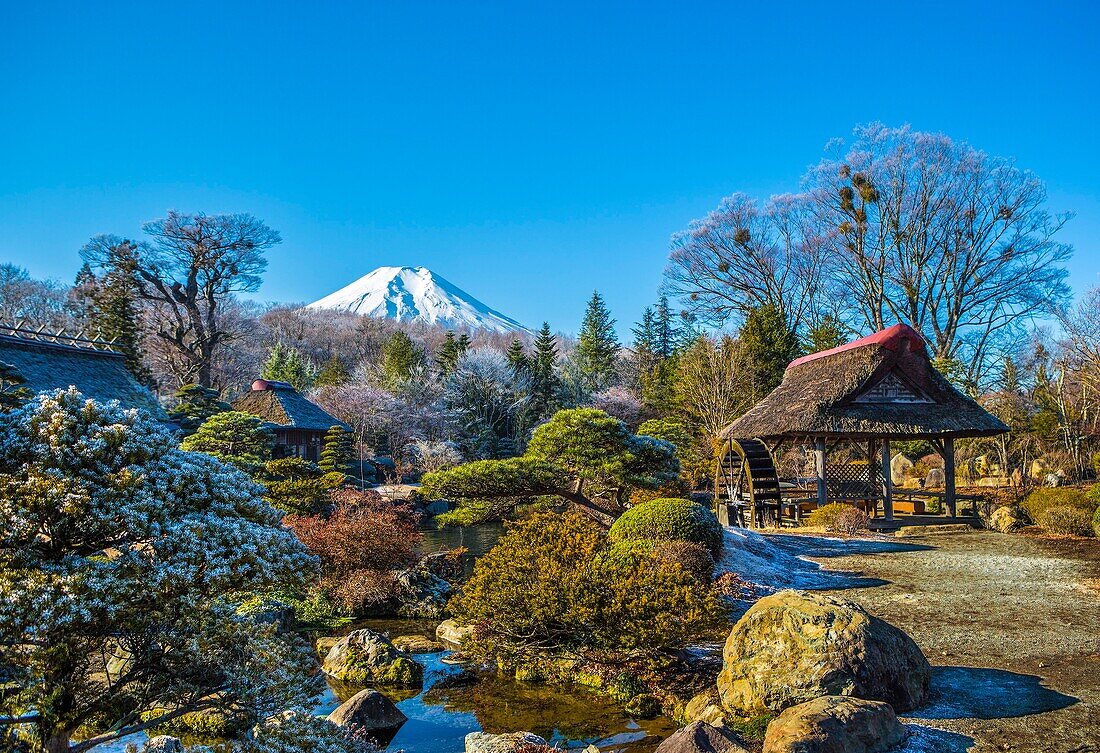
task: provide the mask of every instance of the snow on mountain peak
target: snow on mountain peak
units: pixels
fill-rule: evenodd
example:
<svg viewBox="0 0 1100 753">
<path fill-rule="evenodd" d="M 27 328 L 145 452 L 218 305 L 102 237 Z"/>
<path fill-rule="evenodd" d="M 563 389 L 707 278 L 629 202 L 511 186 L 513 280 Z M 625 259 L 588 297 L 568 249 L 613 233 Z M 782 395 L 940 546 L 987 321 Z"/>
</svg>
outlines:
<svg viewBox="0 0 1100 753">
<path fill-rule="evenodd" d="M 420 266 L 386 267 L 378 268 L 343 288 L 308 305 L 307 308 L 340 310 L 378 318 L 389 318 L 398 321 L 417 321 L 441 325 L 448 328 L 464 327 L 500 332 L 529 331 L 516 321 L 491 308 L 427 268 Z"/>
</svg>

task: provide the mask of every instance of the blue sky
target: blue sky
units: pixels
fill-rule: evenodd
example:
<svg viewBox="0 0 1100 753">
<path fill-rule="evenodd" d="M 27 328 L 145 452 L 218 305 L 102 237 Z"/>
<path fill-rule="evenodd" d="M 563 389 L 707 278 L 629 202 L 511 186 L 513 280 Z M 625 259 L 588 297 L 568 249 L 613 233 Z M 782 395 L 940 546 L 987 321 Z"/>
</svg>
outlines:
<svg viewBox="0 0 1100 753">
<path fill-rule="evenodd" d="M 1100 282 L 1100 44 L 1100 11 L 1094 3 L 673 4 L 623 3 L 17 3 L 0 0 L 0 260 L 26 265 L 35 275 L 70 280 L 79 266 L 78 249 L 95 232 L 137 236 L 140 224 L 167 211 L 252 212 L 283 233 L 258 297 L 271 301 L 312 301 L 380 265 L 425 265 L 523 323 L 574 332 L 593 288 L 603 291 L 624 332 L 657 293 L 670 235 L 738 189 L 762 196 L 792 189 L 831 137 L 848 135 L 855 124 L 874 120 L 940 131 L 996 154 L 1012 155 L 1047 181 L 1052 209 L 1078 212 L 1063 238 L 1076 246 L 1071 282 L 1079 292 Z"/>
</svg>

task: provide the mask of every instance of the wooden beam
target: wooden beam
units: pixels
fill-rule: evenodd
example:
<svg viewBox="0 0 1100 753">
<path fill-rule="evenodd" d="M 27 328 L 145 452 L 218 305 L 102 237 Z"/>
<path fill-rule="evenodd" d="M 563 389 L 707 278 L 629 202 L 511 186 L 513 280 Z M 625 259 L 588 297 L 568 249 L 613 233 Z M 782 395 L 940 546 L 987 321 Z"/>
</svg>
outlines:
<svg viewBox="0 0 1100 753">
<path fill-rule="evenodd" d="M 893 509 L 893 488 L 891 462 L 891 444 L 889 438 L 883 440 L 881 450 L 881 459 L 883 471 L 883 508 L 885 520 L 890 521 L 894 520 Z"/>
<path fill-rule="evenodd" d="M 955 482 L 956 470 L 954 446 L 954 438 L 945 438 L 943 446 L 943 450 L 945 486 L 944 501 L 949 513 L 952 518 L 956 517 L 957 512 L 956 507 L 956 495 Z"/>
<path fill-rule="evenodd" d="M 826 455 L 825 440 L 822 436 L 815 439 L 815 468 L 817 476 L 817 499 L 819 507 L 824 506 L 827 502 L 826 469 Z"/>
</svg>

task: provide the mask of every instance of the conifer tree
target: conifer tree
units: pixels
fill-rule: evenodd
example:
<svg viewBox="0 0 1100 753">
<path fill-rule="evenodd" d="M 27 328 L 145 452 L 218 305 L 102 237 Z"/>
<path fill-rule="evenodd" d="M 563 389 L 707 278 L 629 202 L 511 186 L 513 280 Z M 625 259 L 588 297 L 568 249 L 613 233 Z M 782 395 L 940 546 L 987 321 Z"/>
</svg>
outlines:
<svg viewBox="0 0 1100 753">
<path fill-rule="evenodd" d="M 739 338 L 745 356 L 751 370 L 753 402 L 757 402 L 779 385 L 787 366 L 799 353 L 798 338 L 788 325 L 781 311 L 773 305 L 764 305 L 751 310 L 740 331 Z"/>
<path fill-rule="evenodd" d="M 656 365 L 662 356 L 660 350 L 657 318 L 652 307 L 646 307 L 641 320 L 633 329 L 634 339 L 632 350 L 640 372 L 647 373 Z"/>
<path fill-rule="evenodd" d="M 113 348 L 124 355 L 127 368 L 140 383 L 147 384 L 152 382 L 151 372 L 144 364 L 142 348 L 142 336 L 136 278 L 136 263 L 133 246 L 129 241 L 123 241 L 111 247 L 109 262 L 101 278 L 96 278 L 87 262 L 78 275 L 78 283 L 87 296 L 86 323 L 92 333 L 112 342 Z"/>
<path fill-rule="evenodd" d="M 298 391 L 304 391 L 312 385 L 316 377 L 316 370 L 312 363 L 296 349 L 286 346 L 279 342 L 272 349 L 267 360 L 261 370 L 261 377 L 266 380 L 286 382 L 290 384 Z"/>
<path fill-rule="evenodd" d="M 184 436 L 192 434 L 211 416 L 221 412 L 233 410 L 229 404 L 221 400 L 218 390 L 197 384 L 189 384 L 183 386 L 176 391 L 175 396 L 178 402 L 176 406 L 168 411 L 169 418 L 178 423 Z"/>
<path fill-rule="evenodd" d="M 468 351 L 472 345 L 471 339 L 468 333 L 463 333 L 458 339 L 458 353 L 459 357 Z"/>
<path fill-rule="evenodd" d="M 810 353 L 815 353 L 837 347 L 845 342 L 844 333 L 838 320 L 833 315 L 825 315 L 822 319 L 808 329 L 806 340 L 806 350 Z"/>
<path fill-rule="evenodd" d="M 181 442 L 180 449 L 195 452 L 204 452 L 225 462 L 233 464 L 253 474 L 261 464 L 271 459 L 274 445 L 274 434 L 262 425 L 261 419 L 249 413 L 231 410 L 215 414 L 201 424 L 196 431 Z"/>
<path fill-rule="evenodd" d="M 404 331 L 398 330 L 383 344 L 381 365 L 385 387 L 391 389 L 410 378 L 413 371 L 424 364 L 424 356 L 423 352 Z"/>
<path fill-rule="evenodd" d="M 557 388 L 556 366 L 558 357 L 556 339 L 552 333 L 547 322 L 544 322 L 534 342 L 531 360 L 532 415 L 542 419 L 554 411 Z"/>
<path fill-rule="evenodd" d="M 530 368 L 530 363 L 522 343 L 518 338 L 512 340 L 506 356 L 513 370 L 518 374 L 527 374 Z"/>
<path fill-rule="evenodd" d="M 448 331 L 445 336 L 444 342 L 435 356 L 435 364 L 440 377 L 445 377 L 452 373 L 457 365 L 460 355 L 458 342 L 453 331 Z"/>
<path fill-rule="evenodd" d="M 33 396 L 32 392 L 24 386 L 26 380 L 16 367 L 8 363 L 0 362 L 0 414 L 21 406 Z"/>
<path fill-rule="evenodd" d="M 670 308 L 668 299 L 666 295 L 661 295 L 654 311 L 654 320 L 653 324 L 654 332 L 654 348 L 661 358 L 670 358 L 678 351 L 684 341 L 683 332 L 677 324 Z"/>
<path fill-rule="evenodd" d="M 355 462 L 355 452 L 353 438 L 349 432 L 339 425 L 333 425 L 326 433 L 319 462 L 319 468 L 326 473 L 341 473 L 345 475 L 352 475 Z"/>
<path fill-rule="evenodd" d="M 350 380 L 350 376 L 342 360 L 337 356 L 334 353 L 325 363 L 317 375 L 313 383 L 313 387 L 325 387 L 340 386 L 346 384 Z"/>
<path fill-rule="evenodd" d="M 576 359 L 587 388 L 592 391 L 598 391 L 612 385 L 615 375 L 615 362 L 620 346 L 614 328 L 615 322 L 603 298 L 597 290 L 593 295 L 588 304 L 579 336 L 576 354 Z"/>
</svg>

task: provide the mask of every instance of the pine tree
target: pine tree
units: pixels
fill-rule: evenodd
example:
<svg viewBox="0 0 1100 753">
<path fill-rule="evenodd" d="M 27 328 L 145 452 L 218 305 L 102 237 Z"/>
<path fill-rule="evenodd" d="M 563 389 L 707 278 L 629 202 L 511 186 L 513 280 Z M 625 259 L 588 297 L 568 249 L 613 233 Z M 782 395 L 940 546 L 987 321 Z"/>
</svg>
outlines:
<svg viewBox="0 0 1100 753">
<path fill-rule="evenodd" d="M 266 380 L 287 382 L 300 392 L 312 386 L 316 377 L 316 370 L 312 363 L 296 349 L 283 345 L 280 341 L 271 350 L 268 358 L 261 370 L 261 377 Z"/>
<path fill-rule="evenodd" d="M 825 315 L 822 319 L 808 329 L 806 340 L 806 350 L 810 353 L 815 353 L 834 348 L 844 344 L 845 340 L 844 333 L 838 320 L 833 315 Z"/>
<path fill-rule="evenodd" d="M 355 458 L 354 442 L 351 434 L 340 425 L 333 425 L 327 432 L 324 438 L 319 463 L 320 470 L 326 473 L 340 473 L 350 475 L 354 472 Z"/>
<path fill-rule="evenodd" d="M 765 305 L 753 309 L 746 318 L 739 335 L 740 342 L 752 373 L 752 402 L 758 401 L 780 384 L 787 365 L 800 354 L 797 337 L 788 325 L 781 311 L 773 305 Z"/>
<path fill-rule="evenodd" d="M 441 378 L 444 378 L 453 372 L 457 366 L 460 354 L 458 342 L 453 331 L 448 331 L 445 336 L 444 342 L 437 353 L 434 360 L 438 372 Z"/>
<path fill-rule="evenodd" d="M 312 384 L 316 387 L 340 386 L 346 384 L 350 379 L 350 375 L 341 359 L 334 354 L 325 362 Z"/>
<path fill-rule="evenodd" d="M 516 374 L 525 374 L 529 372 L 531 365 L 522 343 L 518 338 L 512 340 L 506 355 L 509 363 Z"/>
<path fill-rule="evenodd" d="M 635 360 L 641 373 L 645 374 L 652 370 L 662 357 L 660 349 L 657 318 L 652 307 L 645 307 L 641 321 L 633 328 L 634 340 L 632 348 Z"/>
<path fill-rule="evenodd" d="M 556 366 L 558 357 L 556 339 L 552 333 L 547 322 L 544 322 L 533 344 L 533 354 L 531 358 L 532 404 L 533 415 L 539 419 L 551 414 L 555 405 L 555 396 L 557 392 Z"/>
<path fill-rule="evenodd" d="M 87 326 L 96 335 L 112 342 L 113 348 L 124 355 L 127 368 L 140 383 L 151 384 L 153 375 L 144 364 L 140 315 L 135 277 L 136 263 L 133 246 L 128 240 L 111 247 L 109 264 L 101 279 L 96 279 L 87 263 L 78 275 L 78 282 L 88 294 Z"/>
<path fill-rule="evenodd" d="M 654 348 L 660 357 L 666 359 L 672 357 L 681 347 L 684 341 L 684 333 L 677 325 L 666 295 L 661 295 L 654 311 Z"/>
<path fill-rule="evenodd" d="M 33 397 L 33 393 L 24 386 L 26 380 L 15 366 L 4 362 L 0 362 L 0 413 L 16 409 Z"/>
<path fill-rule="evenodd" d="M 594 292 L 588 304 L 579 336 L 576 354 L 576 359 L 587 388 L 592 391 L 598 391 L 612 385 L 615 375 L 615 362 L 620 346 L 614 328 L 615 322 L 603 298 L 598 292 Z"/>
<path fill-rule="evenodd" d="M 404 331 L 397 330 L 383 346 L 381 365 L 385 386 L 391 389 L 408 380 L 415 369 L 423 365 L 424 361 L 424 356 L 423 352 Z"/>
<path fill-rule="evenodd" d="M 181 387 L 175 394 L 178 404 L 168 412 L 169 418 L 178 423 L 184 436 L 192 434 L 210 417 L 218 413 L 232 410 L 231 406 L 220 399 L 220 394 L 217 390 L 197 384 L 189 384 Z"/>
<path fill-rule="evenodd" d="M 460 357 L 469 350 L 472 345 L 471 338 L 467 333 L 463 333 L 458 339 L 458 356 Z"/>
</svg>

